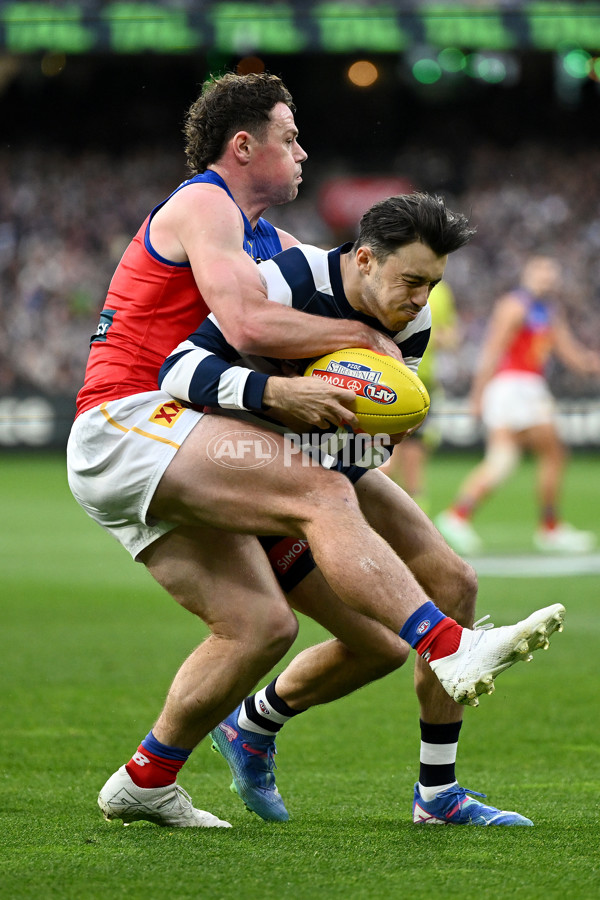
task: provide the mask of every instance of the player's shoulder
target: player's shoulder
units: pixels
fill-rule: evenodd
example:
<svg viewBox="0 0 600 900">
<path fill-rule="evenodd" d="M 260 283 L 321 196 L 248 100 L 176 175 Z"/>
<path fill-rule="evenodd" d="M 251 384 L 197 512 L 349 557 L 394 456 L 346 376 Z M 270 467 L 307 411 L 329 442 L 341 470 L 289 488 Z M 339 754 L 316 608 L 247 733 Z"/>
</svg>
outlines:
<svg viewBox="0 0 600 900">
<path fill-rule="evenodd" d="M 310 275 L 315 280 L 316 284 L 324 283 L 329 281 L 328 261 L 328 251 L 313 245 L 296 243 L 291 246 L 284 248 L 271 259 L 268 263 L 279 268 L 285 276 L 293 277 L 295 281 L 301 275 Z M 267 262 L 260 265 L 267 265 Z"/>
<path fill-rule="evenodd" d="M 280 228 L 275 227 L 275 231 L 276 231 L 281 243 L 282 251 L 284 251 L 300 244 L 300 241 L 288 232 Z"/>
<path fill-rule="evenodd" d="M 239 215 L 239 211 L 232 197 L 219 185 L 213 183 L 190 180 L 181 184 L 168 199 L 165 205 L 169 204 L 173 208 L 192 210 L 201 213 L 206 209 L 221 208 L 234 211 Z"/>
<path fill-rule="evenodd" d="M 514 288 L 505 292 L 499 296 L 494 305 L 493 312 L 495 320 L 503 320 L 508 322 L 512 321 L 517 322 L 526 320 L 531 303 L 531 297 L 524 291 L 518 288 Z"/>
<path fill-rule="evenodd" d="M 244 222 L 241 212 L 230 196 L 220 187 L 211 183 L 191 182 L 175 192 L 155 216 L 153 228 L 162 226 L 179 235 L 184 246 L 191 240 L 214 244 L 215 242 L 224 247 L 228 245 L 241 247 L 244 230 Z"/>
</svg>

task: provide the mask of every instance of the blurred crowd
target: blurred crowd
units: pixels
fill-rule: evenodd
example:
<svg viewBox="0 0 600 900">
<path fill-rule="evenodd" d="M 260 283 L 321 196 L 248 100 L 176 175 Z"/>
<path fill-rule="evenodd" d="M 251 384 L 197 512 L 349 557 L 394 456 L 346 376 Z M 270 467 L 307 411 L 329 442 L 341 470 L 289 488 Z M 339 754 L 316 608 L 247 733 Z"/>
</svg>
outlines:
<svg viewBox="0 0 600 900">
<path fill-rule="evenodd" d="M 124 249 L 149 211 L 186 177 L 183 154 L 158 149 L 115 156 L 92 152 L 69 155 L 29 146 L 0 152 L 0 395 L 32 385 L 47 393 L 73 395 L 81 385 L 89 346 L 112 273 Z M 466 393 L 492 303 L 500 293 L 515 286 L 521 264 L 532 253 L 552 254 L 561 261 L 565 274 L 564 297 L 573 331 L 590 347 L 600 348 L 600 160 L 596 150 L 565 151 L 535 141 L 506 150 L 480 143 L 460 159 L 449 159 L 441 152 L 417 144 L 404 146 L 387 173 L 405 177 L 414 188 L 444 194 L 449 207 L 468 215 L 479 231 L 470 246 L 451 256 L 446 275 L 455 295 L 463 336 L 458 353 L 443 357 L 442 379 L 449 393 L 460 396 Z M 295 203 L 269 211 L 268 219 L 307 242 L 330 247 L 355 236 L 332 231 L 319 213 L 319 190 L 329 177 L 349 174 L 346 161 L 313 162 L 316 152 L 306 165 L 301 194 Z M 598 386 L 558 369 L 549 374 L 554 391 L 563 396 L 593 396 Z"/>
</svg>

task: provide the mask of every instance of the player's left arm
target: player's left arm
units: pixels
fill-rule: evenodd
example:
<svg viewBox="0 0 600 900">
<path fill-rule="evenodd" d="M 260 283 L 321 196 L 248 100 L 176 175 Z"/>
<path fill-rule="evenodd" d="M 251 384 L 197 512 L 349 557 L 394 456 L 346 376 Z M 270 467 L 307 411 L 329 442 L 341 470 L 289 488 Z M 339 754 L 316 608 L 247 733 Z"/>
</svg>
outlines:
<svg viewBox="0 0 600 900">
<path fill-rule="evenodd" d="M 160 387 L 177 399 L 194 405 L 263 412 L 291 428 L 316 426 L 320 428 L 347 423 L 353 427 L 359 425 L 354 410 L 355 392 L 315 379 L 299 377 L 291 378 L 259 373 L 243 365 L 236 350 L 227 342 L 212 313 L 196 331 L 174 349 L 161 366 L 158 381 Z"/>
<path fill-rule="evenodd" d="M 563 317 L 559 317 L 555 322 L 553 327 L 554 347 L 554 352 L 564 365 L 574 371 L 584 375 L 600 375 L 600 354 L 588 348 L 578 340 L 570 329 Z"/>
</svg>

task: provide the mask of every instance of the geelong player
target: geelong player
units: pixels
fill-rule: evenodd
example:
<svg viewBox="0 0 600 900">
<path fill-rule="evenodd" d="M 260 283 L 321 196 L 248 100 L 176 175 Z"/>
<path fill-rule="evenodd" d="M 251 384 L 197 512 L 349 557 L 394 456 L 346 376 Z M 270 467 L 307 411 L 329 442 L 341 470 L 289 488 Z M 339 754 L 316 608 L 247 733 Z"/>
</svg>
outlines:
<svg viewBox="0 0 600 900">
<path fill-rule="evenodd" d="M 207 449 L 225 433 L 231 422 L 183 407 L 157 388 L 158 371 L 166 355 L 213 310 L 228 341 L 246 353 L 294 359 L 349 346 L 365 346 L 381 352 L 398 352 L 393 342 L 361 321 L 324 320 L 269 301 L 253 259 L 266 257 L 295 242 L 260 219 L 265 208 L 295 198 L 306 154 L 298 144 L 290 95 L 277 77 L 267 76 L 226 77 L 211 82 L 191 110 L 187 120 L 188 158 L 194 175 L 151 213 L 121 260 L 110 287 L 87 370 L 68 447 L 69 484 L 84 509 L 127 548 L 180 604 L 206 622 L 212 634 L 178 670 L 159 718 L 130 761 L 111 777 L 101 792 L 99 803 L 108 818 L 146 819 L 170 826 L 225 827 L 229 824 L 195 807 L 176 781 L 177 773 L 198 742 L 235 708 L 292 643 L 298 626 L 254 534 L 281 534 L 308 540 L 318 566 L 340 600 L 398 633 L 443 672 L 449 691 L 462 701 L 491 687 L 490 657 L 482 652 L 481 634 L 468 631 L 439 611 L 386 542 L 370 527 L 360 511 L 352 485 L 341 472 L 303 468 L 299 460 L 286 470 L 276 463 L 259 470 L 244 460 L 240 468 L 216 471 Z M 289 411 L 313 424 L 355 422 L 351 407 L 355 395 L 315 380 L 290 379 Z M 501 639 L 492 655 L 495 662 L 515 653 L 503 644 Z M 283 438 L 271 435 L 283 451 Z"/>
<path fill-rule="evenodd" d="M 421 194 L 392 197 L 375 205 L 362 217 L 357 242 L 329 251 L 303 245 L 287 250 L 259 266 L 270 300 L 326 318 L 350 317 L 373 323 L 399 346 L 406 364 L 415 372 L 428 342 L 431 319 L 427 296 L 441 276 L 446 255 L 462 246 L 472 234 L 463 218 L 447 211 L 439 198 Z M 285 722 L 307 708 L 336 699 L 403 664 L 402 641 L 388 629 L 340 603 L 317 571 L 307 543 L 291 539 L 261 538 L 292 606 L 310 615 L 339 638 L 302 652 L 277 679 L 239 706 L 211 735 L 230 766 L 236 789 L 248 807 L 268 821 L 286 821 L 289 815 L 276 787 L 273 769 L 276 735 Z M 243 358 L 226 340 L 212 313 L 198 330 L 174 350 L 161 369 L 160 385 L 183 402 L 219 409 L 222 415 L 233 415 L 289 434 L 288 408 L 277 400 L 289 385 L 275 360 Z M 428 594 L 458 604 L 461 594 L 471 600 L 468 567 L 454 555 L 415 503 L 386 477 L 359 464 L 337 464 L 355 486 L 363 512 L 404 561 Z M 450 724 L 430 721 L 445 705 L 432 697 L 421 676 L 418 685 L 424 719 L 421 724 L 423 738 L 420 779 L 414 790 L 413 821 L 459 824 L 532 825 L 525 817 L 481 803 L 459 786 L 453 774 L 462 708 L 446 699 Z M 321 447 L 323 464 L 334 465 L 335 439 L 321 432 L 306 441 L 306 452 L 315 457 L 314 447 Z M 348 457 L 349 443 L 342 441 L 344 458 Z M 543 611 L 542 618 L 554 615 L 554 611 Z"/>
</svg>

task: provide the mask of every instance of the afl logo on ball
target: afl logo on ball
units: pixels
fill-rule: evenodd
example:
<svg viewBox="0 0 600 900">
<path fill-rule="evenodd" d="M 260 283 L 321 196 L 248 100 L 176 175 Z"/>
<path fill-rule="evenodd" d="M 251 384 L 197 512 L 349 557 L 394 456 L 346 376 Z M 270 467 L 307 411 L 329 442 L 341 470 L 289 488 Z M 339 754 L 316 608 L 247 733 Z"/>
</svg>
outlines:
<svg viewBox="0 0 600 900">
<path fill-rule="evenodd" d="M 365 389 L 365 394 L 368 398 L 377 403 L 388 405 L 396 402 L 397 396 L 395 392 L 389 387 L 382 385 L 368 384 Z"/>
</svg>

